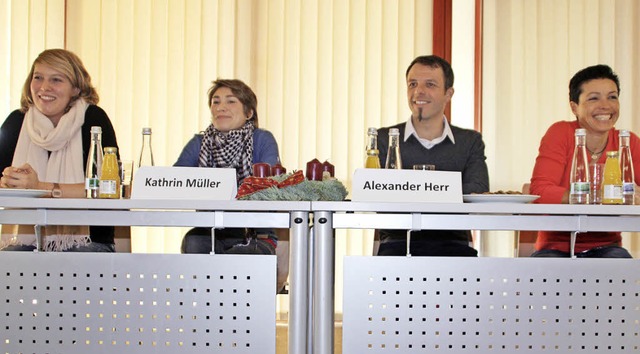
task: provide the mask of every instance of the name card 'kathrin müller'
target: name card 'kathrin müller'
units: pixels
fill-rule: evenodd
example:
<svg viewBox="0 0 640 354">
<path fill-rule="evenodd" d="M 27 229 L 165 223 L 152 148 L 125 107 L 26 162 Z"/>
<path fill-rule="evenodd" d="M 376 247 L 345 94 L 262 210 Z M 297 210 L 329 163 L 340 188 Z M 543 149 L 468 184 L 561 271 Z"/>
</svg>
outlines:
<svg viewBox="0 0 640 354">
<path fill-rule="evenodd" d="M 142 167 L 135 173 L 132 191 L 132 199 L 196 199 L 219 200 L 234 200 L 237 193 L 236 173 L 235 169 L 223 168 L 177 167 Z"/>
<path fill-rule="evenodd" d="M 218 180 L 212 180 L 208 178 L 187 178 L 184 180 L 176 178 L 169 179 L 162 177 L 159 178 L 147 177 L 144 182 L 144 187 L 174 187 L 197 188 L 218 188 L 222 182 Z"/>
<path fill-rule="evenodd" d="M 352 201 L 385 201 L 408 202 L 439 202 L 462 203 L 461 172 L 437 171 L 409 170 L 375 169 L 356 169 L 352 185 Z"/>
</svg>

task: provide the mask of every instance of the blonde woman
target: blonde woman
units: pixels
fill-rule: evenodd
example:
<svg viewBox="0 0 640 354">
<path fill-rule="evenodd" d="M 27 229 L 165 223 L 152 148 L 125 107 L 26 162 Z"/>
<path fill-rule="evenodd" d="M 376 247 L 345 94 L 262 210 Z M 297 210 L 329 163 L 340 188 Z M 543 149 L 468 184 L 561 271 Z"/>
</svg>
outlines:
<svg viewBox="0 0 640 354">
<path fill-rule="evenodd" d="M 92 126 L 101 126 L 103 146 L 118 146 L 114 129 L 106 113 L 97 104 L 100 98 L 91 83 L 90 76 L 79 58 L 72 52 L 61 49 L 44 50 L 35 60 L 24 85 L 21 100 L 21 107 L 10 114 L 0 128 L 0 169 L 2 173 L 0 188 L 9 188 L 49 190 L 52 197 L 81 198 L 85 196 L 84 183 L 85 168 L 90 144 L 90 130 Z M 112 227 L 48 226 L 43 229 L 44 249 L 51 251 L 114 252 L 114 236 Z M 31 225 L 4 225 L 1 246 L 5 250 L 33 250 L 35 246 L 35 236 Z"/>
</svg>

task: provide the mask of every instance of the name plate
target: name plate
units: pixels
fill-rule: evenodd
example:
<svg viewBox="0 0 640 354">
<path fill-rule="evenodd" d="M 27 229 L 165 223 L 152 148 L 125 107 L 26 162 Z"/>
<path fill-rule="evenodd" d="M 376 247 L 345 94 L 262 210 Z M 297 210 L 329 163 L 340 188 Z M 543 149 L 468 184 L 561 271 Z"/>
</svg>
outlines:
<svg viewBox="0 0 640 354">
<path fill-rule="evenodd" d="M 140 167 L 134 175 L 131 199 L 179 199 L 234 200 L 237 192 L 236 170 L 231 168 L 173 167 Z"/>
<path fill-rule="evenodd" d="M 380 169 L 356 169 L 352 184 L 352 201 L 405 202 L 435 202 L 458 203 L 463 203 L 461 177 L 461 172 L 439 171 Z"/>
</svg>

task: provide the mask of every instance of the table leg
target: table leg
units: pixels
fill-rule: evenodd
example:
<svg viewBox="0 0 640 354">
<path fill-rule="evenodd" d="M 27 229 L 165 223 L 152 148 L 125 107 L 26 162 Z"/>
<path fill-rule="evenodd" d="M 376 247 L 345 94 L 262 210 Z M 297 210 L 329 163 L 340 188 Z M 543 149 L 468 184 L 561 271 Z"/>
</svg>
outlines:
<svg viewBox="0 0 640 354">
<path fill-rule="evenodd" d="M 335 276 L 334 261 L 335 256 L 334 251 L 333 229 L 332 224 L 332 212 L 314 212 L 314 264 L 313 313 L 313 354 L 333 354 L 334 350 L 334 280 Z"/>
<path fill-rule="evenodd" d="M 308 327 L 309 323 L 308 314 L 308 268 L 309 264 L 308 257 L 309 217 L 309 212 L 292 212 L 290 215 L 290 248 L 289 253 L 290 261 L 289 280 L 290 284 L 289 291 L 289 303 L 288 338 L 288 353 L 306 353 L 308 342 Z"/>
<path fill-rule="evenodd" d="M 210 254 L 215 254 L 215 227 L 212 227 L 211 230 L 211 249 Z"/>
<path fill-rule="evenodd" d="M 307 320 L 308 318 L 307 335 L 308 340 L 307 343 L 307 349 L 306 353 L 313 353 L 313 337 L 314 333 L 313 322 L 314 317 L 313 312 L 313 300 L 314 278 L 315 261 L 314 260 L 314 251 L 315 239 L 314 234 L 313 225 L 310 225 L 309 236 L 309 248 L 307 254 L 309 258 L 308 261 L 308 270 L 307 274 L 308 278 L 307 299 L 309 305 L 307 309 Z"/>
<path fill-rule="evenodd" d="M 42 225 L 38 224 L 37 223 L 34 227 L 36 242 L 36 247 L 35 252 L 38 252 L 43 250 L 43 241 L 41 229 L 42 229 Z"/>
</svg>

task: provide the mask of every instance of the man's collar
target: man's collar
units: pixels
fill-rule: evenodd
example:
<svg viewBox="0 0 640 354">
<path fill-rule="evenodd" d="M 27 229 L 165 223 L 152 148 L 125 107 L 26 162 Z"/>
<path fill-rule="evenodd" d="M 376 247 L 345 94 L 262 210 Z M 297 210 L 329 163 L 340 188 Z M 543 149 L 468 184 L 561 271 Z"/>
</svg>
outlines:
<svg viewBox="0 0 640 354">
<path fill-rule="evenodd" d="M 429 142 L 428 140 L 419 137 L 412 122 L 412 118 L 410 117 L 407 122 L 405 128 L 404 139 L 405 143 L 411 135 L 415 135 L 416 139 L 420 141 Z M 438 142 L 434 143 L 436 144 L 444 140 L 445 136 L 449 138 L 453 144 L 455 144 L 455 140 L 450 126 L 446 117 L 447 116 L 443 116 L 444 126 L 443 132 L 442 136 L 433 140 Z"/>
</svg>

